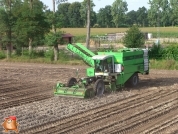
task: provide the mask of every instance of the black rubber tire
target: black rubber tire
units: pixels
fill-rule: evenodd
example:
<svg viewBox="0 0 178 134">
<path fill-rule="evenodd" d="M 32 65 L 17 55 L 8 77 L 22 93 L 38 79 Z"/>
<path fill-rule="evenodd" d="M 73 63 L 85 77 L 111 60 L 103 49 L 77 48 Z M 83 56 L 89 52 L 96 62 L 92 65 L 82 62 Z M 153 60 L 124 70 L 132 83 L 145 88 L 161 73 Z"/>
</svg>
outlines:
<svg viewBox="0 0 178 134">
<path fill-rule="evenodd" d="M 78 83 L 77 82 L 76 78 L 72 77 L 70 78 L 69 79 L 67 83 L 67 87 L 71 87 L 72 86 L 76 84 L 74 83 Z"/>
<path fill-rule="evenodd" d="M 138 85 L 139 81 L 139 78 L 137 73 L 133 74 L 129 81 L 130 85 L 130 86 L 134 87 Z"/>
<path fill-rule="evenodd" d="M 93 89 L 94 87 L 95 94 L 98 98 L 99 97 L 103 95 L 105 88 L 105 87 L 104 83 L 102 79 L 98 79 L 95 83 Z"/>
<path fill-rule="evenodd" d="M 87 89 L 85 93 L 85 97 L 88 98 L 92 98 L 96 95 L 95 94 L 92 88 L 91 89 Z"/>
</svg>

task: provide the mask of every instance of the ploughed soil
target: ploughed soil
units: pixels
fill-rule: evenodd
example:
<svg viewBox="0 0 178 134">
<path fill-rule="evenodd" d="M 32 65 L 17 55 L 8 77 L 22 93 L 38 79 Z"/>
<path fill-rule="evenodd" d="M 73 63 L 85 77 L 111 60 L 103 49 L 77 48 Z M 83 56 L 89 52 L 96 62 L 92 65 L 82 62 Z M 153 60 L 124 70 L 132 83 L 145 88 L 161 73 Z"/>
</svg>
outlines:
<svg viewBox="0 0 178 134">
<path fill-rule="evenodd" d="M 95 97 L 90 99 L 86 99 L 72 98 L 57 96 L 53 94 L 53 87 L 58 82 L 66 83 L 69 77 L 76 76 L 76 69 L 79 69 L 79 77 L 84 77 L 87 66 L 71 66 L 67 65 L 45 64 L 21 63 L 16 63 L 0 62 L 0 122 L 3 122 L 5 117 L 13 115 L 17 116 L 18 127 L 19 133 L 39 134 L 38 133 L 44 134 L 47 133 L 51 134 L 60 133 L 82 134 L 87 133 L 105 133 L 109 134 L 116 133 L 128 133 L 132 134 L 145 133 L 156 133 L 178 133 L 178 71 L 174 70 L 171 71 L 167 70 L 150 70 L 150 75 L 143 75 L 139 74 L 140 81 L 138 86 L 134 88 L 125 88 L 116 92 L 106 93 L 100 98 Z M 0 133 L 3 132 L 3 127 L 0 127 Z"/>
</svg>

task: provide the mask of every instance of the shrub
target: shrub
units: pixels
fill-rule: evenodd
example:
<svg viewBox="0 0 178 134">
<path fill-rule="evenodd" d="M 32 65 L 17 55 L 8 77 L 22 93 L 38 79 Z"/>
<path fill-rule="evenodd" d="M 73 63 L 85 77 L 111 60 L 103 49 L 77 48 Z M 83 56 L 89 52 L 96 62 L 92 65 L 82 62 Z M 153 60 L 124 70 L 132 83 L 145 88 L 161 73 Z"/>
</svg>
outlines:
<svg viewBox="0 0 178 134">
<path fill-rule="evenodd" d="M 6 56 L 4 52 L 2 51 L 0 51 L 0 59 L 2 59 L 6 58 Z"/>
<path fill-rule="evenodd" d="M 155 44 L 155 42 L 149 52 L 149 57 L 152 59 L 161 59 L 165 56 L 162 55 L 164 55 L 164 51 L 162 47 L 161 48 L 161 44 L 157 43 L 159 44 Z"/>
<path fill-rule="evenodd" d="M 163 55 L 165 59 L 169 59 L 176 60 L 178 61 L 178 44 L 172 44 L 168 46 L 164 49 L 164 55 Z"/>
<path fill-rule="evenodd" d="M 133 25 L 127 32 L 126 30 L 126 34 L 123 40 L 123 44 L 124 43 L 126 47 L 130 48 L 134 48 L 141 47 L 143 44 L 144 46 L 145 39 L 144 35 L 139 29 L 137 26 Z"/>
<path fill-rule="evenodd" d="M 50 59 L 50 61 L 54 61 L 54 53 L 53 49 L 48 49 L 47 51 L 46 49 L 45 55 L 44 53 L 45 58 Z"/>
<path fill-rule="evenodd" d="M 65 49 L 61 49 L 59 52 L 59 59 L 63 61 L 65 61 L 69 60 L 70 57 L 69 56 L 65 51 Z"/>
</svg>

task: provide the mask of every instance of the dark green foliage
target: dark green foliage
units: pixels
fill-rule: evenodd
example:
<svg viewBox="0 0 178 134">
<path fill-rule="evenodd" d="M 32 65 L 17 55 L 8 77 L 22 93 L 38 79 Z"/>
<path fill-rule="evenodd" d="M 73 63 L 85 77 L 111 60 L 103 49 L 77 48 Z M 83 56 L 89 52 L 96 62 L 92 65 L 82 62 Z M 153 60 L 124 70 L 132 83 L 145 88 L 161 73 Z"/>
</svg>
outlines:
<svg viewBox="0 0 178 134">
<path fill-rule="evenodd" d="M 132 26 L 126 33 L 126 34 L 124 38 L 123 43 L 124 43 L 126 47 L 131 48 L 138 48 L 144 45 L 145 41 L 145 39 L 144 35 L 139 29 L 137 26 Z"/>
<path fill-rule="evenodd" d="M 46 35 L 45 40 L 46 44 L 49 46 L 55 46 L 59 44 L 61 45 L 65 42 L 62 40 L 62 34 L 64 34 L 60 31 L 55 33 L 54 32 L 50 32 L 50 33 Z"/>
<path fill-rule="evenodd" d="M 17 19 L 14 27 L 15 31 L 14 32 L 17 44 L 22 46 L 26 45 L 30 45 L 33 47 L 38 45 L 41 44 L 44 38 L 44 36 L 48 31 L 49 33 L 50 26 L 48 22 L 47 21 L 47 17 L 46 19 L 45 14 L 43 11 L 43 3 L 37 0 L 31 1 L 33 3 L 29 3 L 29 2 L 30 1 L 26 0 L 24 2 L 19 5 L 16 6 L 14 10 L 13 14 Z"/>
<path fill-rule="evenodd" d="M 137 15 L 136 11 L 132 10 L 133 11 L 129 11 L 126 15 L 126 24 L 130 26 L 131 26 L 137 23 Z"/>
<path fill-rule="evenodd" d="M 63 49 L 59 51 L 59 59 L 63 61 L 65 61 L 69 60 L 69 55 L 67 54 L 65 49 Z"/>
<path fill-rule="evenodd" d="M 15 51 L 15 55 L 20 56 L 22 55 L 22 47 L 17 47 Z"/>
<path fill-rule="evenodd" d="M 4 59 L 6 56 L 4 52 L 2 51 L 0 51 L 0 59 Z"/>
<path fill-rule="evenodd" d="M 83 27 L 83 21 L 81 17 L 79 16 L 81 16 L 80 13 L 81 3 L 79 2 L 72 2 L 74 3 L 70 4 L 68 11 L 68 16 L 67 17 L 71 18 L 69 19 L 70 25 L 70 27 Z"/>
<path fill-rule="evenodd" d="M 111 10 L 111 6 L 105 6 L 105 8 L 101 8 L 97 14 L 96 18 L 97 16 L 97 24 L 101 27 L 105 27 L 110 28 L 108 27 L 113 27 L 114 23 L 113 25 L 112 19 Z M 96 24 L 95 27 L 97 26 Z"/>
<path fill-rule="evenodd" d="M 65 28 L 70 26 L 70 20 L 69 22 L 70 18 L 69 16 L 68 18 L 68 15 L 70 3 L 62 3 L 58 5 L 58 10 L 56 12 L 56 20 L 57 26 L 58 28 L 62 27 Z"/>
<path fill-rule="evenodd" d="M 45 58 L 50 59 L 50 61 L 54 61 L 54 53 L 53 49 L 49 49 L 47 50 L 46 50 L 45 54 Z"/>
<path fill-rule="evenodd" d="M 169 59 L 173 60 L 177 60 L 178 62 L 178 44 L 171 44 L 171 45 L 166 47 L 163 52 L 164 52 L 163 57 L 164 59 L 168 59 L 171 60 Z"/>
<path fill-rule="evenodd" d="M 143 7 L 138 9 L 136 13 L 136 18 L 134 18 L 138 21 L 136 22 L 142 26 L 142 27 L 147 26 L 148 26 L 148 20 L 147 15 L 148 17 L 148 12 L 146 8 L 143 6 Z"/>
<path fill-rule="evenodd" d="M 160 44 L 155 44 L 155 42 L 149 52 L 149 58 L 152 59 L 162 59 L 164 54 L 163 53 L 163 49 Z"/>
<path fill-rule="evenodd" d="M 45 51 L 44 50 L 40 50 L 36 51 L 34 49 L 30 55 L 31 58 L 38 58 L 36 57 L 40 58 L 39 57 L 43 58 L 45 55 Z"/>
<path fill-rule="evenodd" d="M 149 54 L 150 59 L 159 59 L 170 60 L 174 60 L 178 61 L 178 44 L 172 44 L 164 48 L 160 46 L 162 45 L 159 44 L 153 44 L 152 48 L 150 49 Z"/>
<path fill-rule="evenodd" d="M 88 0 L 83 0 L 83 2 L 81 2 L 81 5 L 79 10 L 80 14 L 81 15 L 76 17 L 80 17 L 78 19 L 80 18 L 82 22 L 82 27 L 86 27 L 87 25 L 87 8 Z M 90 0 L 90 22 L 92 27 L 96 22 L 96 14 L 93 10 L 93 9 L 95 5 L 93 1 L 94 0 Z"/>
</svg>

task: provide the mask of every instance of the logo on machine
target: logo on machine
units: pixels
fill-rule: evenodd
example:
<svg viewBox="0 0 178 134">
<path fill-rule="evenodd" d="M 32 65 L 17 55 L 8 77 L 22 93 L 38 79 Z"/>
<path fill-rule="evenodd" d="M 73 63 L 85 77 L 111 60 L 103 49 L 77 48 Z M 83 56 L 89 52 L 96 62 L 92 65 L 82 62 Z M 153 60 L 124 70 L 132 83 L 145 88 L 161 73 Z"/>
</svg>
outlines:
<svg viewBox="0 0 178 134">
<path fill-rule="evenodd" d="M 4 127 L 4 132 L 8 133 L 8 131 L 16 131 L 14 132 L 18 133 L 18 129 L 19 123 L 18 125 L 16 116 L 10 116 L 5 118 L 3 124 L 2 122 L 3 129 Z"/>
</svg>

